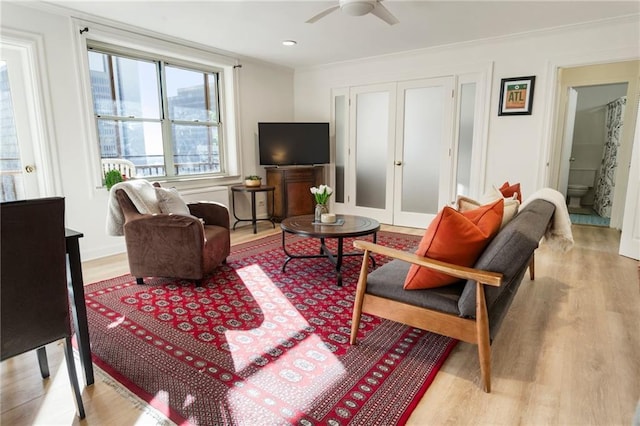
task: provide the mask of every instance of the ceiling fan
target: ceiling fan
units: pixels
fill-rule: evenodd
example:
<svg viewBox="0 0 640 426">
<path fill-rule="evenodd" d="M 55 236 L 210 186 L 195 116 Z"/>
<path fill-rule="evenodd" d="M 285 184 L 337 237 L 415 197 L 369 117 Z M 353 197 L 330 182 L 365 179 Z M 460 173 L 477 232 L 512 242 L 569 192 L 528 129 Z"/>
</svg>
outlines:
<svg viewBox="0 0 640 426">
<path fill-rule="evenodd" d="M 382 0 L 339 0 L 339 4 L 331 7 L 317 14 L 305 22 L 308 23 L 313 23 L 317 21 L 332 12 L 338 9 L 350 16 L 362 16 L 371 13 L 385 22 L 390 25 L 393 25 L 399 23 L 398 19 L 389 12 L 381 3 Z"/>
</svg>

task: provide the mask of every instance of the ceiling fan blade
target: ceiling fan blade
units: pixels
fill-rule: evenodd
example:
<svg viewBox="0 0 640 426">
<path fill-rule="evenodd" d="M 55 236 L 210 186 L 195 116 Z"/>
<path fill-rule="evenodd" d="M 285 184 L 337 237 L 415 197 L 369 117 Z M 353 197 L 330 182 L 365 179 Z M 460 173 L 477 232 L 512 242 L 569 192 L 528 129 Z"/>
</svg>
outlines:
<svg viewBox="0 0 640 426">
<path fill-rule="evenodd" d="M 390 12 L 378 1 L 375 6 L 375 7 L 370 13 L 376 16 L 387 23 L 387 24 L 392 25 L 399 23 L 399 20 Z"/>
<path fill-rule="evenodd" d="M 340 6 L 336 5 L 329 8 L 317 14 L 311 18 L 306 21 L 306 23 L 313 23 L 317 21 L 332 12 L 338 9 L 339 9 Z"/>
</svg>

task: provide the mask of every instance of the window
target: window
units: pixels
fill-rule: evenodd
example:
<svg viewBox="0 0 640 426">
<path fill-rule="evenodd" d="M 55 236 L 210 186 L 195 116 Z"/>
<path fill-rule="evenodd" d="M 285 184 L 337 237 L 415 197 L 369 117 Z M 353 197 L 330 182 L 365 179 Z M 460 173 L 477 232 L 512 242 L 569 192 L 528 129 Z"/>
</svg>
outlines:
<svg viewBox="0 0 640 426">
<path fill-rule="evenodd" d="M 169 63 L 165 60 L 89 46 L 88 55 L 89 72 L 100 154 L 101 159 L 126 159 L 135 164 L 137 176 L 152 177 L 176 177 L 218 174 L 224 173 L 221 109 L 221 96 L 220 92 L 222 73 L 220 69 L 198 69 L 189 65 Z"/>
</svg>

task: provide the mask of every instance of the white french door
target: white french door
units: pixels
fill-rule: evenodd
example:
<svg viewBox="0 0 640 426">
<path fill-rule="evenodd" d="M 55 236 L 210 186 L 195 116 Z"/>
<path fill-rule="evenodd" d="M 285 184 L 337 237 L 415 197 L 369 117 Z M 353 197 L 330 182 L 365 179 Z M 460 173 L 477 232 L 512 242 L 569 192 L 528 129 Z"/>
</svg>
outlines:
<svg viewBox="0 0 640 426">
<path fill-rule="evenodd" d="M 452 171 L 453 167 L 451 159 L 452 146 L 453 88 L 453 78 L 449 77 L 407 82 L 398 84 L 397 110 L 393 182 L 394 186 L 393 224 L 401 226 L 426 227 L 441 208 L 449 203 L 452 192 Z"/>
<path fill-rule="evenodd" d="M 0 95 L 2 102 L 2 122 L 0 138 L 0 201 L 9 201 L 39 197 L 39 186 L 35 171 L 35 157 L 32 143 L 33 137 L 30 122 L 30 112 L 26 101 L 28 88 L 25 76 L 25 64 L 23 54 L 20 50 L 9 48 L 3 44 L 0 60 Z"/>
<path fill-rule="evenodd" d="M 395 123 L 396 83 L 353 88 L 350 92 L 351 105 L 349 120 L 349 154 L 347 173 L 347 198 L 351 213 L 371 217 L 383 223 L 393 223 L 393 166 Z"/>
<path fill-rule="evenodd" d="M 0 39 L 0 201 L 8 201 L 52 195 L 56 192 L 57 180 L 54 176 L 52 156 L 54 151 L 55 142 L 47 130 L 47 119 L 43 94 L 46 88 L 46 78 L 38 74 L 39 55 L 42 51 L 42 40 L 36 36 L 4 28 Z"/>
<path fill-rule="evenodd" d="M 425 227 L 443 205 L 447 204 L 453 191 L 451 156 L 453 104 L 452 95 L 453 77 L 420 80 L 408 82 L 373 85 L 334 90 L 333 110 L 335 137 L 335 175 L 333 179 L 336 191 L 334 206 L 336 212 L 361 215 L 374 218 L 382 223 L 404 226 Z"/>
</svg>

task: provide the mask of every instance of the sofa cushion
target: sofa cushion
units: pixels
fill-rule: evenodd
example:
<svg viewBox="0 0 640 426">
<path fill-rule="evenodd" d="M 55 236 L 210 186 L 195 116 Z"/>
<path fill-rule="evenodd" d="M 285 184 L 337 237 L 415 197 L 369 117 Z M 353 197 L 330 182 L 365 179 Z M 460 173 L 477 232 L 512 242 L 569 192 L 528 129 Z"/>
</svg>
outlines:
<svg viewBox="0 0 640 426">
<path fill-rule="evenodd" d="M 427 229 L 415 254 L 437 260 L 447 262 L 462 266 L 472 266 L 480 253 L 499 229 L 502 220 L 504 201 L 500 199 L 491 204 L 476 209 L 461 213 L 450 207 L 443 208 Z M 404 289 L 409 290 L 439 287 L 457 282 L 457 278 L 417 265 L 412 265 L 404 282 Z"/>
<path fill-rule="evenodd" d="M 400 260 L 393 260 L 368 274 L 367 281 L 367 288 L 366 293 L 406 303 L 412 305 L 448 313 L 459 315 L 458 305 L 458 301 L 464 285 L 464 281 L 460 280 L 455 284 L 437 288 L 408 291 L 404 290 L 399 284 L 405 280 L 411 264 Z"/>
</svg>

